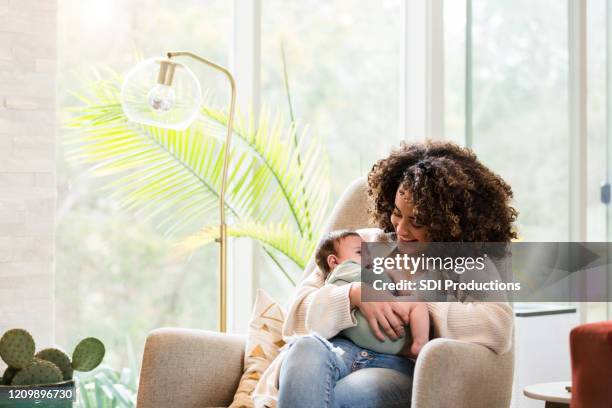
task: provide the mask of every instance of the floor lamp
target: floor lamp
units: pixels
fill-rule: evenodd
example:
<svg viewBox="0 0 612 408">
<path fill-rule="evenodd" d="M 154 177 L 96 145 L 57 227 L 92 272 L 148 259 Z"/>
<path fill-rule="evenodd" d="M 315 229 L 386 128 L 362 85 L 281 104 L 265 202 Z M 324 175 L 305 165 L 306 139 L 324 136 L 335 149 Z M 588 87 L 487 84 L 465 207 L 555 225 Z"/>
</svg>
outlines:
<svg viewBox="0 0 612 408">
<path fill-rule="evenodd" d="M 224 208 L 231 139 L 236 96 L 235 80 L 228 69 L 190 52 L 189 51 L 167 52 L 167 58 L 154 58 L 146 60 L 135 66 L 126 76 L 121 93 L 122 108 L 129 120 L 143 124 L 178 130 L 185 130 L 198 117 L 202 103 L 201 86 L 195 74 L 185 65 L 174 58 L 181 57 L 189 57 L 203 63 L 212 68 L 223 73 L 229 82 L 231 92 L 228 113 L 227 131 L 223 156 L 223 167 L 219 197 L 219 217 L 220 221 L 218 242 L 220 247 L 219 274 L 219 330 L 224 333 L 227 329 L 227 231 Z"/>
</svg>

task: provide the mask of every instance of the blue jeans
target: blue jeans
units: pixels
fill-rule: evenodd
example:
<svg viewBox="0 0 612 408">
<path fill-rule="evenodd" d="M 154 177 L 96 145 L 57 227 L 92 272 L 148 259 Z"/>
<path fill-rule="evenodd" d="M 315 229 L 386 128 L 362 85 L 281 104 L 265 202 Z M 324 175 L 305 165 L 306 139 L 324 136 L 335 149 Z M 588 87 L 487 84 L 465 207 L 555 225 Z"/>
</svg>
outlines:
<svg viewBox="0 0 612 408">
<path fill-rule="evenodd" d="M 387 408 L 398 407 L 406 408 L 410 406 L 415 361 L 404 357 L 379 353 L 359 347 L 346 338 L 335 337 L 328 341 L 316 335 L 302 336 L 290 344 L 280 370 L 278 408 L 295 408 L 304 407 L 313 408 L 339 407 L 368 408 L 383 407 Z M 345 354 L 338 353 L 337 348 L 342 349 Z"/>
</svg>

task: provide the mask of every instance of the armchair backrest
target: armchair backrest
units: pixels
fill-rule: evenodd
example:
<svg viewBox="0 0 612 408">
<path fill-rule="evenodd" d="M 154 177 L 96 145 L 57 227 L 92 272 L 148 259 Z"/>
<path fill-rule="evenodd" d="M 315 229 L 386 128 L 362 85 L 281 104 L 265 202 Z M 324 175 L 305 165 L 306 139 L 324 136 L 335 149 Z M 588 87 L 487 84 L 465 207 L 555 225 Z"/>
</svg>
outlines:
<svg viewBox="0 0 612 408">
<path fill-rule="evenodd" d="M 323 233 L 339 229 L 358 229 L 362 228 L 375 227 L 376 225 L 372 224 L 369 218 L 367 211 L 369 204 L 369 198 L 367 192 L 367 182 L 365 177 L 361 177 L 352 182 L 343 193 L 334 207 L 323 229 Z M 299 280 L 303 280 L 314 271 L 316 267 L 313 255 Z"/>
</svg>

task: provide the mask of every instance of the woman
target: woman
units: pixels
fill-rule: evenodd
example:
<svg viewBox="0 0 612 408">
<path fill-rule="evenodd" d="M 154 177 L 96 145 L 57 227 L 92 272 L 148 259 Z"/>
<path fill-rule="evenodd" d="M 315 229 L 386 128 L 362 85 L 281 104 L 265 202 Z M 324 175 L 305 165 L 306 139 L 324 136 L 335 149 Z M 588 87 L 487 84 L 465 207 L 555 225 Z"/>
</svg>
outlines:
<svg viewBox="0 0 612 408">
<path fill-rule="evenodd" d="M 302 336 L 290 346 L 280 370 L 278 407 L 405 407 L 410 405 L 414 361 L 407 356 L 378 354 L 358 347 L 345 338 L 335 336 L 344 329 L 354 326 L 351 310 L 357 307 L 367 319 L 374 334 L 383 340 L 385 335 L 392 339 L 402 337 L 411 302 L 361 302 L 361 282 L 343 286 L 324 285 L 322 274 L 316 272 L 303 282 L 292 304 L 284 329 L 284 335 L 316 333 L 320 336 Z M 518 213 L 509 205 L 513 195 L 510 186 L 478 161 L 472 151 L 450 143 L 427 143 L 423 144 L 403 144 L 386 158 L 378 161 L 368 175 L 368 192 L 372 202 L 371 214 L 383 233 L 395 232 L 398 241 L 439 242 L 508 242 L 515 237 L 512 224 Z M 500 354 L 511 348 L 513 318 L 510 306 L 505 303 L 427 303 L 435 337 L 451 338 L 481 344 Z"/>
</svg>

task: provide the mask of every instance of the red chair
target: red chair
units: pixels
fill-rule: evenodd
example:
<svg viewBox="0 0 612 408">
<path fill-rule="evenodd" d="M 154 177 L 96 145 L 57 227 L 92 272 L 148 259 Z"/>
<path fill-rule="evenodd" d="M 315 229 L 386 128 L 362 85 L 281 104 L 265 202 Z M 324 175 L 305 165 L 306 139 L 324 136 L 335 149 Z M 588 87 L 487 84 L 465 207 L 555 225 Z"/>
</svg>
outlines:
<svg viewBox="0 0 612 408">
<path fill-rule="evenodd" d="M 612 320 L 602 322 L 586 324 L 575 327 L 570 334 L 570 342 L 572 373 L 571 408 L 612 408 Z"/>
</svg>

